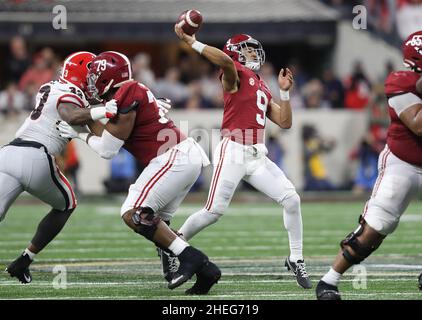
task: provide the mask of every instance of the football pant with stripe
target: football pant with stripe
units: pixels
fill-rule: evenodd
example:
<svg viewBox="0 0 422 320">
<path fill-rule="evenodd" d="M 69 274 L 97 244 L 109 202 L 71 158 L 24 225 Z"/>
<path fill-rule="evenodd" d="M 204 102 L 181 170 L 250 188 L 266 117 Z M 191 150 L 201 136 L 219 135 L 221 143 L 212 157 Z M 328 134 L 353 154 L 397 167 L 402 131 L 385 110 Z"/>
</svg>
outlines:
<svg viewBox="0 0 422 320">
<path fill-rule="evenodd" d="M 387 145 L 379 156 L 378 167 L 379 173 L 370 199 L 366 204 L 362 217 L 369 226 L 381 234 L 386 235 L 391 234 L 397 227 L 401 216 L 408 206 L 412 198 L 418 193 L 422 192 L 422 168 L 410 164 L 400 159 L 393 154 Z"/>
<path fill-rule="evenodd" d="M 130 186 L 128 195 L 124 203 L 121 208 L 121 215 L 134 208 L 145 207 L 149 207 L 165 221 L 169 221 L 199 176 L 201 172 L 202 167 L 209 164 L 209 160 L 200 146 L 193 139 L 188 138 L 163 154 L 153 159 L 143 171 L 134 184 Z"/>
<path fill-rule="evenodd" d="M 22 192 L 26 191 L 57 210 L 62 211 L 70 210 L 75 208 L 77 203 L 72 187 L 68 181 L 60 171 L 56 165 L 54 157 L 46 152 L 43 148 L 38 148 L 7 145 L 0 149 L 0 221 L 4 218 L 9 208 L 14 201 Z"/>
<path fill-rule="evenodd" d="M 188 240 L 204 228 L 217 221 L 220 216 L 224 214 L 241 179 L 246 181 L 258 190 L 270 197 L 284 208 L 283 213 L 285 227 L 288 231 L 291 251 L 298 259 L 302 254 L 302 221 L 300 207 L 300 199 L 293 185 L 285 175 L 281 169 L 266 156 L 267 151 L 263 144 L 250 146 L 239 144 L 230 140 L 229 138 L 224 138 L 217 147 L 213 158 L 214 170 L 207 202 L 204 208 L 190 216 L 179 230 L 185 237 Z M 255 214 L 259 215 L 259 208 Z"/>
</svg>

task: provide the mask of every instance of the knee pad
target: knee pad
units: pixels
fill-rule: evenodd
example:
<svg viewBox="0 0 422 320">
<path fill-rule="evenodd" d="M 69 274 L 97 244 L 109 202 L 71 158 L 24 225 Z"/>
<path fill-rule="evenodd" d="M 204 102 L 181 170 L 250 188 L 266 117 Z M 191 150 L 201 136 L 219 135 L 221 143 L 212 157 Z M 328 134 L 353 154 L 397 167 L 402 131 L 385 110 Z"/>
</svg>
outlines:
<svg viewBox="0 0 422 320">
<path fill-rule="evenodd" d="M 140 207 L 133 213 L 131 218 L 136 228 L 135 232 L 142 235 L 148 240 L 152 241 L 158 225 L 162 219 L 157 215 L 156 215 L 152 209 L 148 207 Z"/>
<path fill-rule="evenodd" d="M 340 242 L 340 246 L 343 250 L 342 254 L 345 259 L 351 264 L 359 264 L 369 256 L 373 252 L 379 247 L 383 240 L 383 238 L 376 242 L 371 244 L 367 243 L 364 243 L 357 238 L 362 234 L 365 227 L 365 223 L 360 217 L 360 224 L 358 228 L 354 231 L 347 235 L 345 239 Z M 353 251 L 351 253 L 350 247 Z M 349 248 L 345 247 L 348 246 Z"/>
<path fill-rule="evenodd" d="M 293 212 L 297 209 L 300 208 L 300 204 L 301 202 L 300 197 L 296 192 L 286 197 L 282 200 L 281 204 L 287 212 Z"/>
</svg>

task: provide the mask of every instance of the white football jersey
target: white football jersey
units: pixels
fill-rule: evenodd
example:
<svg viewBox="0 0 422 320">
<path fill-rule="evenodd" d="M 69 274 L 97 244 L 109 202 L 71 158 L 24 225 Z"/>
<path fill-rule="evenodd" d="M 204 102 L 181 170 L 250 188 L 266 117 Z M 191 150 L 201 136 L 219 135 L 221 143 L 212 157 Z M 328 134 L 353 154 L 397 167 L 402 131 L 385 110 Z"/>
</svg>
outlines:
<svg viewBox="0 0 422 320">
<path fill-rule="evenodd" d="M 41 86 L 36 97 L 36 106 L 24 123 L 17 132 L 15 136 L 24 140 L 36 141 L 43 144 L 51 154 L 56 154 L 61 153 L 64 148 L 69 141 L 67 138 L 61 138 L 56 127 L 57 120 L 62 120 L 58 112 L 57 108 L 60 103 L 70 103 L 81 108 L 88 108 L 89 104 L 84 94 L 79 88 L 72 84 L 60 80 L 58 81 L 52 81 Z"/>
</svg>

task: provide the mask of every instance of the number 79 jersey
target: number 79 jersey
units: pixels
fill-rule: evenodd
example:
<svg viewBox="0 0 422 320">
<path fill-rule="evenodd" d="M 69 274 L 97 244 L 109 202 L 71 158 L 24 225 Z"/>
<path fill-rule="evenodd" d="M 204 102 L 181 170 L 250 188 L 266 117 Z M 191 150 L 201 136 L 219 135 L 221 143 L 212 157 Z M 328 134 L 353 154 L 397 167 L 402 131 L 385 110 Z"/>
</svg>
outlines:
<svg viewBox="0 0 422 320">
<path fill-rule="evenodd" d="M 240 82 L 239 87 L 237 92 L 231 93 L 224 91 L 224 114 L 221 134 L 225 137 L 229 137 L 238 143 L 250 145 L 260 143 L 264 143 L 264 133 L 266 121 L 266 115 L 268 106 L 272 98 L 271 92 L 265 82 L 254 72 L 236 61 L 235 64 Z"/>
<path fill-rule="evenodd" d="M 61 81 L 52 81 L 41 86 L 36 97 L 36 103 L 34 109 L 17 132 L 15 136 L 24 140 L 36 141 L 44 145 L 50 154 L 56 154 L 61 153 L 64 148 L 69 141 L 67 138 L 61 138 L 56 128 L 56 122 L 61 119 L 57 109 L 60 103 L 69 103 L 81 108 L 87 108 L 89 105 L 82 91 L 74 85 L 60 80 Z"/>
<path fill-rule="evenodd" d="M 172 120 L 166 118 L 164 113 L 159 109 L 155 98 L 152 92 L 144 85 L 135 81 L 128 81 L 119 88 L 114 97 L 116 99 L 119 112 L 126 112 L 124 110 L 131 107 L 134 102 L 138 104 L 134 126 L 129 137 L 125 142 L 124 148 L 130 152 L 138 161 L 145 168 L 152 159 L 162 154 L 186 138 L 175 125 Z"/>
</svg>

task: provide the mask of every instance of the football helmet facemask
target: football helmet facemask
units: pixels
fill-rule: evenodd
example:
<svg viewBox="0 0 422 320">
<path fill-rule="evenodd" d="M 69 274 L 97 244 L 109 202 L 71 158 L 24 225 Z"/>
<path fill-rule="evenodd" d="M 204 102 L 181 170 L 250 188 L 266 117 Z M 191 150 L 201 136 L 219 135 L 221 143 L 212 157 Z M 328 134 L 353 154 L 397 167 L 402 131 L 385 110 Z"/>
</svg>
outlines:
<svg viewBox="0 0 422 320">
<path fill-rule="evenodd" d="M 239 34 L 229 39 L 224 46 L 223 51 L 228 55 L 235 61 L 237 61 L 242 64 L 246 67 L 254 71 L 258 71 L 265 62 L 265 53 L 260 42 L 250 36 L 246 34 Z M 248 51 L 249 52 L 255 51 L 255 58 L 249 60 L 244 53 Z"/>
<path fill-rule="evenodd" d="M 100 54 L 92 61 L 87 77 L 87 95 L 90 100 L 102 101 L 105 95 L 113 88 L 117 88 L 127 82 L 132 80 L 132 75 L 131 64 L 127 56 L 118 52 L 112 51 L 108 51 Z"/>
</svg>

